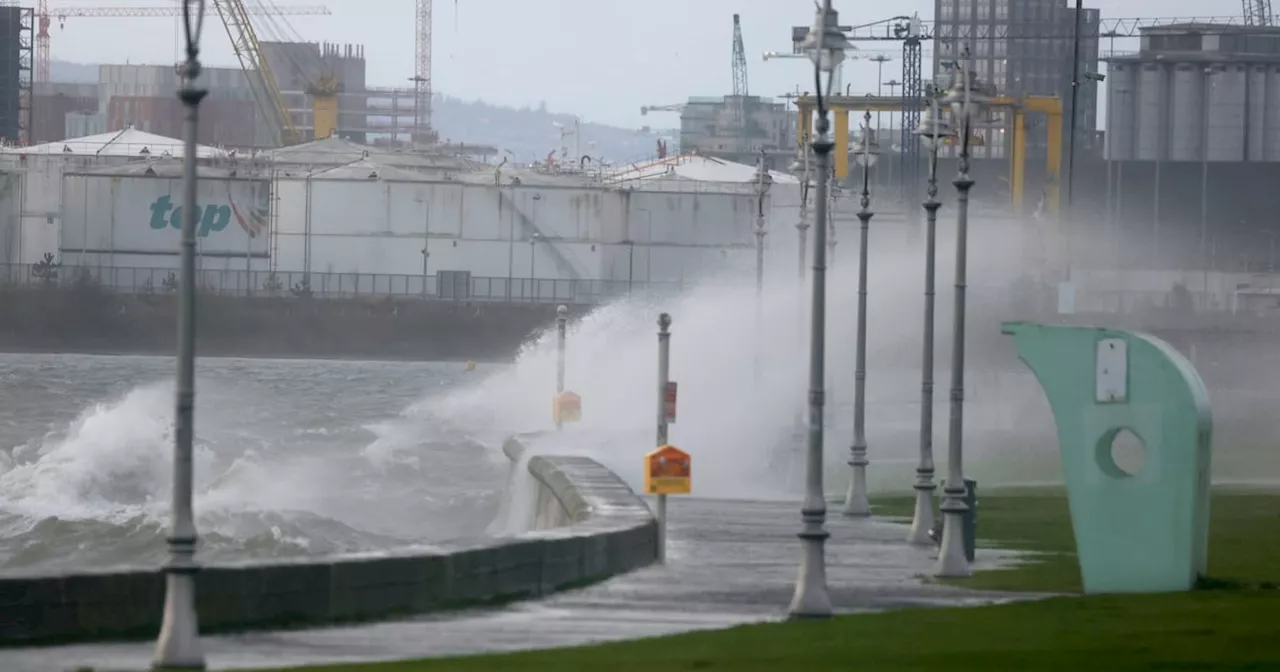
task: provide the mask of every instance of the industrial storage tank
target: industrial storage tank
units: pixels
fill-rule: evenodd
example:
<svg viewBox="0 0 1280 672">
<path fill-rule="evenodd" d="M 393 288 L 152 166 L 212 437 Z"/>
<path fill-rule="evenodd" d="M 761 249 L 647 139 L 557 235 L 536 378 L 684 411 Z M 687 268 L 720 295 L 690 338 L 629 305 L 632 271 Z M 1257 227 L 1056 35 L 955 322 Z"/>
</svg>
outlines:
<svg viewBox="0 0 1280 672">
<path fill-rule="evenodd" d="M 1166 96 L 1165 78 L 1162 66 L 1154 63 L 1143 63 L 1137 80 L 1136 143 L 1136 160 L 1157 160 L 1166 157 L 1163 140 L 1166 136 L 1162 122 L 1167 111 L 1165 106 Z"/>
<path fill-rule="evenodd" d="M 1247 72 L 1247 116 L 1248 152 L 1247 161 L 1265 161 L 1267 149 L 1266 122 L 1267 113 L 1266 106 L 1268 96 L 1266 87 L 1267 73 L 1267 67 L 1263 65 L 1252 65 Z"/>
<path fill-rule="evenodd" d="M 156 170 L 152 165 L 129 166 L 95 173 L 67 173 L 63 175 L 62 220 L 59 254 L 64 265 L 103 269 L 178 269 L 183 211 L 183 196 L 180 161 L 169 161 Z M 200 270 L 241 272 L 266 268 L 269 262 L 270 180 L 225 176 L 229 171 L 207 168 L 202 169 L 197 191 L 197 252 Z M 103 281 L 120 289 L 138 290 L 134 280 L 154 279 L 154 274 L 117 273 L 99 273 Z"/>
<path fill-rule="evenodd" d="M 1245 129 L 1246 73 L 1242 63 L 1223 66 L 1213 66 L 1207 80 L 1208 109 L 1207 156 L 1208 161 L 1232 162 L 1245 160 Z"/>
<path fill-rule="evenodd" d="M 1205 76 L 1201 67 L 1190 63 L 1179 63 L 1173 67 L 1170 103 L 1168 110 L 1171 120 L 1168 159 L 1174 161 L 1197 161 L 1201 160 L 1204 137 L 1204 114 L 1205 100 L 1203 96 Z"/>
<path fill-rule="evenodd" d="M 1280 65 L 1271 65 L 1266 68 L 1265 106 L 1266 110 L 1264 121 L 1265 135 L 1264 133 L 1265 160 L 1272 161 L 1280 160 Z"/>
<path fill-rule="evenodd" d="M 303 176 L 277 178 L 275 191 L 278 197 L 274 269 L 283 272 L 329 276 L 379 273 L 409 293 L 420 293 L 440 271 L 466 272 L 492 286 L 493 296 L 500 296 L 510 282 L 516 296 L 527 279 L 593 280 L 598 278 L 671 281 L 689 278 L 710 267 L 699 258 L 723 259 L 731 248 L 749 249 L 757 199 L 748 184 L 735 191 L 719 192 L 685 182 L 684 191 L 661 191 L 642 188 L 609 188 L 527 174 L 519 184 L 509 182 L 513 171 L 503 172 L 504 185 L 493 185 L 493 174 L 465 174 L 453 180 L 429 179 L 367 160 Z M 320 279 L 312 278 L 312 287 L 320 291 Z"/>
<path fill-rule="evenodd" d="M 1107 93 L 1107 109 L 1105 118 L 1107 145 L 1107 158 L 1111 160 L 1132 160 L 1134 156 L 1136 135 L 1134 126 L 1135 74 L 1136 65 L 1114 62 L 1108 66 Z"/>
</svg>

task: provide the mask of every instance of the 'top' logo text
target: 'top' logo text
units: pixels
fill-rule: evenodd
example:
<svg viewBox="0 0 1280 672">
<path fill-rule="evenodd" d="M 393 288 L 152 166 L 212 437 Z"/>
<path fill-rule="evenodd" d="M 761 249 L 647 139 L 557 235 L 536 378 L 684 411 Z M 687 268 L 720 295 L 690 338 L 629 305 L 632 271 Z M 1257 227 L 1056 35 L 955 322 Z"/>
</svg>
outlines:
<svg viewBox="0 0 1280 672">
<path fill-rule="evenodd" d="M 197 205 L 196 216 L 197 237 L 208 237 L 211 233 L 221 231 L 229 224 L 232 213 L 230 206 L 226 205 Z M 164 195 L 155 200 L 150 206 L 151 217 L 150 222 L 150 229 L 159 230 L 169 227 L 181 231 L 183 214 L 182 206 L 173 206 L 170 195 Z"/>
</svg>

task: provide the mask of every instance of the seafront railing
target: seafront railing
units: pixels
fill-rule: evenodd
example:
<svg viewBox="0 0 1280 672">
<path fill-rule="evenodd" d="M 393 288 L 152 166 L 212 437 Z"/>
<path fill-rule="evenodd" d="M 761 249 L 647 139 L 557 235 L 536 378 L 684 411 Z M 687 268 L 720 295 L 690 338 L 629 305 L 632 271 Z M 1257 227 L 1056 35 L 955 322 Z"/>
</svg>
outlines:
<svg viewBox="0 0 1280 672">
<path fill-rule="evenodd" d="M 467 272 L 443 271 L 428 275 L 217 269 L 197 269 L 197 283 L 202 292 L 231 296 L 268 296 L 331 299 L 373 297 L 469 302 L 534 303 L 594 305 L 636 294 L 658 294 L 677 293 L 690 286 L 684 282 L 652 282 L 598 279 L 565 279 L 474 276 Z M 43 286 L 68 288 L 86 282 L 123 294 L 167 294 L 176 292 L 178 285 L 177 269 L 109 266 L 54 266 L 46 264 L 0 264 L 0 286 L 36 287 Z"/>
</svg>

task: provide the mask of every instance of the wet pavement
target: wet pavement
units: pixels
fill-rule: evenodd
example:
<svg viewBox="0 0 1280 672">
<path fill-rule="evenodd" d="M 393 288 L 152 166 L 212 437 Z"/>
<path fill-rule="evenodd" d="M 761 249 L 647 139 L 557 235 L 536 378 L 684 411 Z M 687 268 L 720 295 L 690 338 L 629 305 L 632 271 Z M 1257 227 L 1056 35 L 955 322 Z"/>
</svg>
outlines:
<svg viewBox="0 0 1280 672">
<path fill-rule="evenodd" d="M 667 562 L 589 587 L 507 607 L 425 616 L 402 621 L 349 627 L 208 637 L 204 641 L 211 670 L 287 667 L 305 664 L 403 659 L 571 646 L 784 619 L 791 598 L 799 560 L 799 507 L 797 503 L 731 502 L 672 497 Z M 1031 598 L 1035 596 L 977 592 L 924 583 L 923 577 L 931 572 L 936 551 L 905 544 L 907 526 L 881 519 L 843 519 L 833 506 L 827 526 L 832 534 L 827 546 L 828 578 L 833 604 L 843 613 L 924 606 L 971 606 Z M 148 669 L 152 642 L 0 650 L 0 669 L 4 672 L 57 672 L 91 667 L 96 672 Z M 1015 559 L 1011 553 L 980 548 L 976 568 L 989 567 Z"/>
</svg>

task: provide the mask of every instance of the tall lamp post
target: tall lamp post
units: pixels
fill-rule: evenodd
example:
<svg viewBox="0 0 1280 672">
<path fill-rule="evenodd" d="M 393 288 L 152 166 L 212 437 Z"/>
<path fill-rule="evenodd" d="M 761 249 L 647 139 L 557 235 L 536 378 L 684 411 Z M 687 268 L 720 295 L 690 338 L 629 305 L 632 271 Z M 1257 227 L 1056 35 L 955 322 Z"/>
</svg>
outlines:
<svg viewBox="0 0 1280 672">
<path fill-rule="evenodd" d="M 811 175 L 808 152 L 805 145 L 808 138 L 801 138 L 797 159 L 790 166 L 791 172 L 801 173 L 799 219 L 795 226 L 798 236 L 797 299 L 796 342 L 797 352 L 802 351 L 804 330 L 803 323 L 803 296 L 805 277 L 807 234 L 810 227 L 808 219 L 808 204 Z M 804 430 L 803 412 L 798 410 L 795 420 L 795 430 L 793 434 L 797 446 L 801 441 Z"/>
<path fill-rule="evenodd" d="M 757 200 L 757 209 L 754 233 L 756 241 L 756 283 L 755 306 L 755 332 L 758 341 L 761 325 L 763 305 L 764 271 L 764 248 L 765 238 L 767 234 L 764 203 L 773 181 L 772 177 L 765 167 L 764 152 L 762 149 L 758 162 L 755 189 Z M 755 374 L 758 378 L 760 371 L 760 353 L 757 345 L 755 360 Z"/>
<path fill-rule="evenodd" d="M 941 112 L 940 99 L 942 92 L 931 84 L 927 86 L 926 94 L 931 104 L 925 111 L 918 127 L 914 132 L 929 152 L 927 200 L 923 204 L 926 214 L 926 234 L 924 310 L 919 461 L 916 473 L 916 504 L 908 541 L 916 545 L 930 545 L 934 542 L 929 535 L 935 524 L 934 509 L 934 493 L 933 422 L 936 226 L 937 213 L 942 204 L 937 201 L 937 166 L 938 150 L 956 133 Z"/>
<path fill-rule="evenodd" d="M 989 100 L 970 68 L 970 58 L 967 46 L 962 54 L 955 80 L 947 96 L 954 117 L 959 123 L 960 149 L 957 178 L 953 182 L 958 191 L 954 296 L 949 430 L 948 435 L 948 475 L 944 488 L 944 499 L 940 509 L 945 517 L 942 545 L 937 564 L 937 575 L 944 577 L 962 577 L 971 574 L 965 552 L 964 521 L 968 508 L 965 499 L 967 490 L 962 468 L 965 347 L 965 293 L 967 278 L 967 237 L 969 194 L 974 183 L 969 174 L 969 145 L 973 119 L 978 116 Z"/>
<path fill-rule="evenodd" d="M 1276 273 L 1276 242 L 1277 234 L 1270 230 L 1263 229 L 1258 232 L 1269 238 L 1269 246 L 1268 265 L 1267 270 L 1270 275 Z"/>
<path fill-rule="evenodd" d="M 635 241 L 629 238 L 622 241 L 622 244 L 627 245 L 629 250 L 628 255 L 628 266 L 627 289 L 627 295 L 632 295 L 634 272 L 634 259 Z"/>
<path fill-rule="evenodd" d="M 207 6 L 202 0 L 183 0 L 182 12 L 187 58 L 182 68 L 183 88 L 177 93 L 185 109 L 183 176 L 184 203 L 180 243 L 181 296 L 179 304 L 171 522 L 167 540 L 169 560 L 165 567 L 166 591 L 161 628 L 156 644 L 153 663 L 155 668 L 203 670 L 206 662 L 199 639 L 198 615 L 196 610 L 195 577 L 199 567 L 195 559 L 197 539 L 193 508 L 193 463 L 196 324 L 196 276 L 195 267 L 197 212 L 197 141 L 199 105 L 208 92 L 196 86 L 202 67 L 198 57 L 200 36 Z"/>
<path fill-rule="evenodd" d="M 530 272 L 531 300 L 535 302 L 538 300 L 538 292 L 536 276 L 536 246 L 542 236 L 537 231 L 531 234 L 529 241 L 530 247 Z"/>
<path fill-rule="evenodd" d="M 835 145 L 827 137 L 829 123 L 822 83 L 822 74 L 827 74 L 826 92 L 830 93 L 833 74 L 844 57 L 847 40 L 839 28 L 837 12 L 832 9 L 832 0 L 825 0 L 816 12 L 814 23 L 803 44 L 815 65 L 815 89 L 817 116 L 812 146 L 817 161 L 816 214 L 813 272 L 809 385 L 809 415 L 806 457 L 806 485 L 801 514 L 803 525 L 800 534 L 803 554 L 789 611 L 791 618 L 828 618 L 833 614 L 825 573 L 825 542 L 829 535 L 825 529 L 826 505 L 823 487 L 823 424 L 825 369 L 826 238 L 827 190 L 831 172 L 831 153 Z"/>
<path fill-rule="evenodd" d="M 869 173 L 879 157 L 879 148 L 872 136 L 870 111 L 864 113 L 864 127 L 860 139 L 854 148 L 854 155 L 863 172 L 860 208 L 857 216 L 860 221 L 860 236 L 855 365 L 854 414 L 854 436 L 848 463 L 851 468 L 851 476 L 842 513 L 847 516 L 870 516 L 870 508 L 866 485 L 867 447 L 865 432 L 865 399 L 866 337 L 869 225 L 874 213 L 870 209 Z"/>
</svg>

